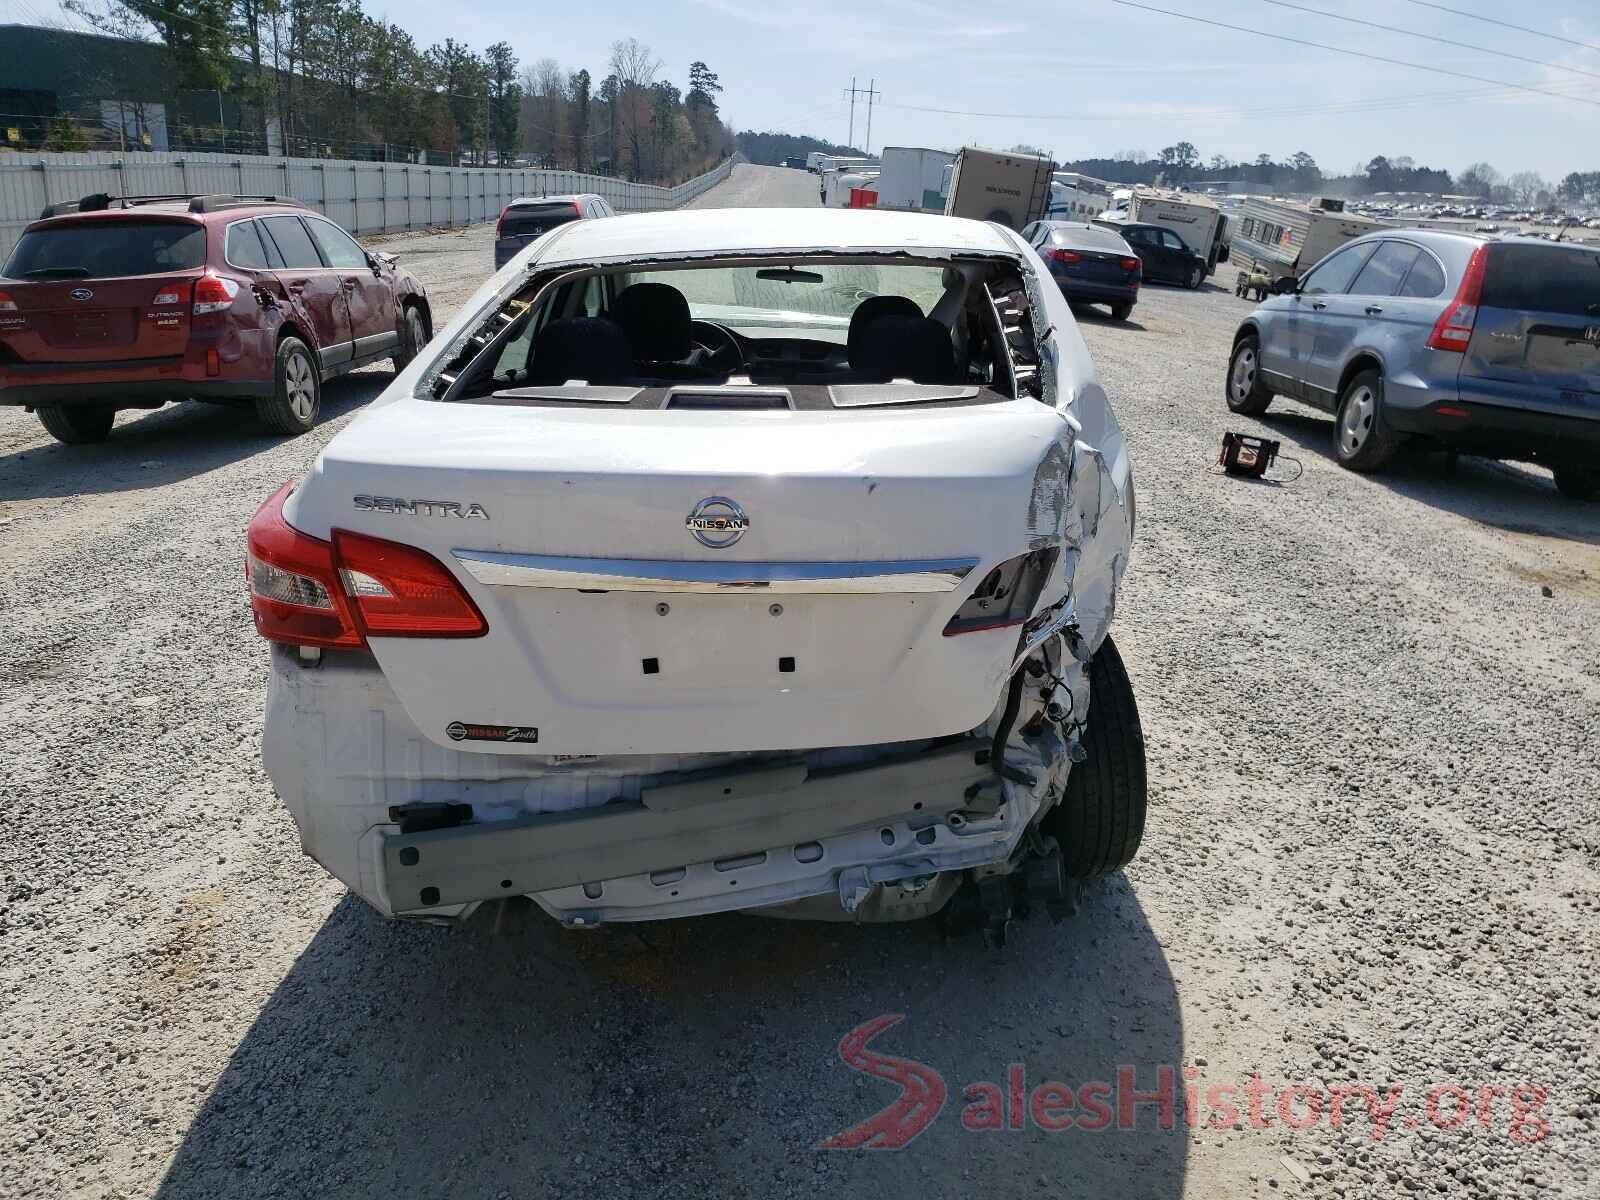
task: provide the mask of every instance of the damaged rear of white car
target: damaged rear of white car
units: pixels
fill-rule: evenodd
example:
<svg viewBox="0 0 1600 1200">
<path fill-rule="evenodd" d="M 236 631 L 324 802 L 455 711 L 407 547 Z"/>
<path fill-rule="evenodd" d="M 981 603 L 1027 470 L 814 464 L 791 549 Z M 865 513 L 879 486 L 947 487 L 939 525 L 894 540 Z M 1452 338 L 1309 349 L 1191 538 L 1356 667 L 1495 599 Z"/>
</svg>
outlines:
<svg viewBox="0 0 1600 1200">
<path fill-rule="evenodd" d="M 460 920 L 485 902 L 527 898 L 572 927 L 742 909 L 818 918 L 891 921 L 944 912 L 999 935 L 1028 904 L 1066 910 L 1082 880 L 1119 869 L 1139 846 L 1145 811 L 1143 743 L 1129 682 L 1107 633 L 1130 547 L 1135 503 L 1125 443 L 1061 294 L 1028 246 L 997 225 L 913 214 L 779 210 L 673 213 L 567 225 L 502 269 L 369 411 L 331 442 L 307 477 L 269 499 L 250 526 L 248 569 L 256 626 L 273 645 L 264 739 L 265 765 L 311 856 L 385 915 Z"/>
</svg>

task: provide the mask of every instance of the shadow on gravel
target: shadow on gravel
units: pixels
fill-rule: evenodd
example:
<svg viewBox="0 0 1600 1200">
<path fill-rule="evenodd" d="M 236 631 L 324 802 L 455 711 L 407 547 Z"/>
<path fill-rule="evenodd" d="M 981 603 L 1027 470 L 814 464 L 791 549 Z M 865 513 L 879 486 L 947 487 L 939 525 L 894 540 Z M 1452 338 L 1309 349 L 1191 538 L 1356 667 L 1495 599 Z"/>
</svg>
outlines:
<svg viewBox="0 0 1600 1200">
<path fill-rule="evenodd" d="M 133 420 L 124 415 L 104 443 L 69 446 L 53 442 L 0 456 L 0 501 L 136 491 L 163 486 L 254 455 L 281 443 L 284 436 L 263 431 L 252 410 L 187 401 L 155 410 Z M 324 384 L 319 421 L 330 420 L 370 403 L 395 376 L 386 371 L 352 373 Z"/>
<path fill-rule="evenodd" d="M 1548 474 L 1523 465 L 1462 455 L 1452 470 L 1449 456 L 1439 451 L 1408 447 L 1401 450 L 1386 470 L 1366 478 L 1412 500 L 1504 530 L 1600 545 L 1600 504 L 1573 502 L 1558 494 Z M 1334 464 L 1332 444 L 1332 417 L 1274 408 L 1257 419 L 1283 439 Z"/>
<path fill-rule="evenodd" d="M 1132 318 L 1120 321 L 1113 319 L 1106 310 L 1093 308 L 1073 308 L 1074 319 L 1081 323 L 1137 332 L 1143 332 L 1148 328 Z"/>
<path fill-rule="evenodd" d="M 516 936 L 493 935 L 488 912 L 457 931 L 385 923 L 349 897 L 336 908 L 244 1036 L 174 1157 L 157 1195 L 163 1200 L 280 1195 L 510 1197 L 577 1194 L 742 1197 L 1017 1195 L 1174 1199 L 1183 1192 L 1188 1137 L 1182 1126 L 1183 1031 L 1173 977 L 1137 900 L 1120 875 L 1094 892 L 1076 917 L 1059 927 L 1033 916 L 1004 951 L 987 950 L 976 936 L 945 942 L 933 923 L 863 928 L 725 916 L 582 933 L 563 930 L 539 914 Z M 1009 1094 L 1009 1065 L 1020 1064 L 1028 1094 L 1042 1082 L 1117 1082 L 1119 1065 L 1134 1066 L 1140 1091 L 1154 1091 L 1157 1065 L 1177 1072 L 1177 1126 L 1161 1130 L 1154 1102 L 1138 1106 L 1136 1127 L 1109 1130 L 1044 1132 L 1020 1109 L 1018 1130 L 964 1130 L 965 1088 L 984 1081 Z M 865 1120 L 899 1097 L 900 1087 L 844 1066 L 837 1047 L 847 1031 L 885 1013 L 905 1016 L 870 1042 L 873 1053 L 914 1059 L 942 1076 L 948 1096 L 923 1134 L 900 1152 L 814 1149 L 815 1144 Z"/>
</svg>

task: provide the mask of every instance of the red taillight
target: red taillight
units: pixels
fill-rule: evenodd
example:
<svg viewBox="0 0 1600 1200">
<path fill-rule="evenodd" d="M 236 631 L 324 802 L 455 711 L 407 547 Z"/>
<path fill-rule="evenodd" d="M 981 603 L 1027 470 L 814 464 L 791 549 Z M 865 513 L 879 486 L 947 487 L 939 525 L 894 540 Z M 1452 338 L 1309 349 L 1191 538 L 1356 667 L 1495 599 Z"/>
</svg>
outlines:
<svg viewBox="0 0 1600 1200">
<path fill-rule="evenodd" d="M 1135 257 L 1125 257 L 1118 260 L 1121 268 L 1127 271 L 1132 271 L 1136 272 L 1142 270 L 1142 260 Z"/>
<path fill-rule="evenodd" d="M 1073 251 L 1057 249 L 1052 249 L 1049 253 L 1049 257 L 1055 261 L 1063 263 L 1076 263 L 1081 261 L 1081 255 Z"/>
<path fill-rule="evenodd" d="M 478 637 L 487 633 L 487 625 L 480 611 L 456 579 L 435 557 L 419 549 L 337 528 L 333 532 L 333 554 L 344 590 L 363 635 L 389 637 Z"/>
<path fill-rule="evenodd" d="M 283 517 L 283 506 L 294 485 L 288 482 L 259 508 L 248 526 L 246 568 L 257 631 L 268 640 L 285 644 L 330 647 L 358 647 L 364 645 L 337 580 L 331 544 L 295 530 Z"/>
<path fill-rule="evenodd" d="M 506 213 L 509 211 L 510 205 L 502 208 L 496 223 L 495 236 L 498 240 L 502 235 L 502 231 Z"/>
<path fill-rule="evenodd" d="M 574 202 L 573 205 L 575 217 L 581 219 L 583 215 L 582 209 L 580 204 Z"/>
<path fill-rule="evenodd" d="M 230 307 L 240 290 L 240 285 L 234 280 L 207 273 L 194 283 L 192 313 L 200 315 L 224 311 Z"/>
<path fill-rule="evenodd" d="M 0 311 L 17 311 L 17 306 L 13 298 L 9 292 L 4 291 L 0 291 Z"/>
<path fill-rule="evenodd" d="M 1477 246 L 1472 254 L 1455 298 L 1442 314 L 1434 326 L 1427 343 L 1430 348 L 1453 352 L 1465 352 L 1469 346 L 1474 329 L 1482 293 L 1488 254 L 1488 243 Z"/>
<path fill-rule="evenodd" d="M 249 527 L 247 565 L 252 607 L 258 631 L 268 640 L 285 644 L 330 647 L 362 647 L 368 637 L 477 637 L 487 633 L 487 621 L 453 575 L 434 557 L 416 548 L 336 528 L 330 543 L 295 530 L 283 517 L 283 506 L 294 485 L 286 484 L 258 510 Z"/>
</svg>

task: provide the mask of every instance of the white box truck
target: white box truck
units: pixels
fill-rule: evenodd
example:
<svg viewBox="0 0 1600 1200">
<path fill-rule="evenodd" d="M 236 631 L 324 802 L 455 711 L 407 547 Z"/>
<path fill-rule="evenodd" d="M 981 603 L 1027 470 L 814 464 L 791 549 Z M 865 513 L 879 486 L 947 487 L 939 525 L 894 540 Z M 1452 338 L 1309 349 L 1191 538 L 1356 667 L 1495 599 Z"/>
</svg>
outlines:
<svg viewBox="0 0 1600 1200">
<path fill-rule="evenodd" d="M 1049 201 L 1052 165 L 1049 159 L 1030 155 L 963 147 L 956 157 L 944 209 L 944 214 L 1000 223 L 1016 230 L 1043 216 Z"/>
<path fill-rule="evenodd" d="M 1132 223 L 1157 225 L 1175 232 L 1193 251 L 1207 260 L 1207 275 L 1213 274 L 1218 263 L 1229 259 L 1227 218 L 1213 201 L 1198 193 L 1138 185 L 1132 192 L 1127 220 Z"/>
<path fill-rule="evenodd" d="M 876 184 L 878 208 L 933 212 L 944 212 L 944 171 L 957 157 L 953 153 L 925 148 L 892 146 L 882 149 L 880 173 Z"/>
</svg>

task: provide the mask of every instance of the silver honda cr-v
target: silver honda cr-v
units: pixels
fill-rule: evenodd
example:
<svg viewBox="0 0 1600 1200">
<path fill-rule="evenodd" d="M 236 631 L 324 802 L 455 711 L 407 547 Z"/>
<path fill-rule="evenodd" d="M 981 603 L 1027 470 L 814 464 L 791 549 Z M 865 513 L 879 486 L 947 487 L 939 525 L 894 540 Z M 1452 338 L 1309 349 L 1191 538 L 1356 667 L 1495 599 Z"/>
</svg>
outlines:
<svg viewBox="0 0 1600 1200">
<path fill-rule="evenodd" d="M 1395 229 L 1354 239 L 1323 259 L 1298 281 L 1288 280 L 1242 323 L 1235 335 L 1225 386 L 1227 404 L 1233 412 L 1257 416 L 1280 394 L 1335 414 L 1335 456 L 1342 465 L 1364 472 L 1384 468 L 1402 443 L 1415 438 L 1459 452 L 1547 464 L 1563 494 L 1585 500 L 1600 494 L 1600 248 L 1521 238 L 1494 239 L 1446 232 Z"/>
</svg>

